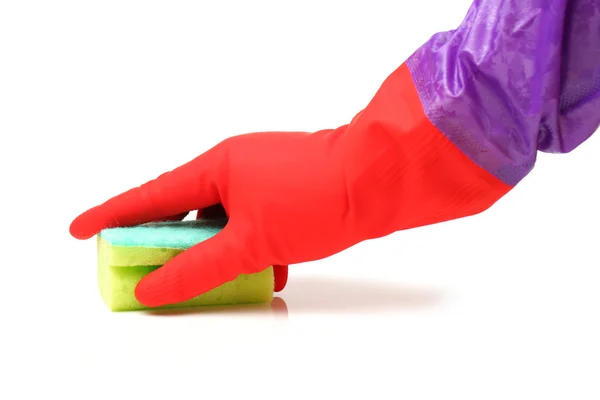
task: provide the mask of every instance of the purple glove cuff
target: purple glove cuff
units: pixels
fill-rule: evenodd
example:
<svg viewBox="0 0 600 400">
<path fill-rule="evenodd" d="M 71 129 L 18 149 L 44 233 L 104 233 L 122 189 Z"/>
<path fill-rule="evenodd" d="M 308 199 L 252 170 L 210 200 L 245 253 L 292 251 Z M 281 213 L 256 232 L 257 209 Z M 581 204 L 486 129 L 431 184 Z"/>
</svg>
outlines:
<svg viewBox="0 0 600 400">
<path fill-rule="evenodd" d="M 508 185 L 514 186 L 529 173 L 535 163 L 537 151 L 564 153 L 573 150 L 593 134 L 600 126 L 600 0 L 475 0 L 464 21 L 456 30 L 436 34 L 406 61 L 427 115 L 435 126 L 476 163 Z"/>
</svg>

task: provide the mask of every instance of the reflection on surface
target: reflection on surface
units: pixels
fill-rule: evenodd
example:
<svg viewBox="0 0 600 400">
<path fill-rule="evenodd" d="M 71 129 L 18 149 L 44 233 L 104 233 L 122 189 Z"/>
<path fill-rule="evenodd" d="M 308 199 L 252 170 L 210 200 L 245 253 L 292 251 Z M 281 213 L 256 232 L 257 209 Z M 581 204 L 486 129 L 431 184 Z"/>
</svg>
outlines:
<svg viewBox="0 0 600 400">
<path fill-rule="evenodd" d="M 440 303 L 442 296 L 438 290 L 418 288 L 389 283 L 337 278 L 306 276 L 291 276 L 287 287 L 279 294 L 286 299 L 290 314 L 299 313 L 369 313 L 399 311 L 422 307 L 429 307 Z"/>
<path fill-rule="evenodd" d="M 288 314 L 288 310 L 286 302 L 281 297 L 274 297 L 271 303 L 235 305 L 187 308 L 158 310 L 150 310 L 146 311 L 147 314 L 161 316 L 171 316 L 197 314 L 218 314 L 229 315 L 233 314 L 238 315 L 259 315 L 261 314 L 287 318 Z"/>
<path fill-rule="evenodd" d="M 168 316 L 192 314 L 205 315 L 203 314 L 231 316 L 257 315 L 273 316 L 287 318 L 289 313 L 327 313 L 334 314 L 347 313 L 351 314 L 387 312 L 395 312 L 417 308 L 431 307 L 441 303 L 442 295 L 438 290 L 412 287 L 389 283 L 337 278 L 299 276 L 291 278 L 286 288 L 279 294 L 283 297 L 274 297 L 270 304 L 257 304 L 161 310 L 145 311 L 151 315 Z"/>
</svg>

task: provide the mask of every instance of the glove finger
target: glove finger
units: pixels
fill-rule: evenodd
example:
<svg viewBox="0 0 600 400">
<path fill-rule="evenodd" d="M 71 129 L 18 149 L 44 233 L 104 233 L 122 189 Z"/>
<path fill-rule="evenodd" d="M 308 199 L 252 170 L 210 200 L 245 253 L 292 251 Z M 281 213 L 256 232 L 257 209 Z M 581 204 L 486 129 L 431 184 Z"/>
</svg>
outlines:
<svg viewBox="0 0 600 400">
<path fill-rule="evenodd" d="M 274 292 L 278 292 L 282 291 L 285 287 L 287 283 L 288 277 L 288 265 L 273 265 L 274 277 Z"/>
<path fill-rule="evenodd" d="M 136 225 L 147 222 L 159 220 L 209 206 L 220 202 L 217 186 L 217 178 L 219 171 L 222 151 L 214 148 L 195 159 L 140 186 L 129 190 L 114 197 L 102 204 L 88 210 L 80 215 L 71 223 L 70 230 L 71 235 L 78 239 L 86 239 L 93 236 L 103 229 L 108 228 Z"/>
<path fill-rule="evenodd" d="M 178 303 L 191 299 L 235 279 L 241 274 L 254 273 L 266 269 L 269 265 L 262 265 L 257 259 L 257 249 L 251 236 L 236 229 L 233 223 L 229 222 L 223 230 L 211 238 L 181 253 L 156 270 L 144 277 L 138 284 L 135 291 L 135 295 L 139 302 L 148 307 L 156 307 Z"/>
</svg>

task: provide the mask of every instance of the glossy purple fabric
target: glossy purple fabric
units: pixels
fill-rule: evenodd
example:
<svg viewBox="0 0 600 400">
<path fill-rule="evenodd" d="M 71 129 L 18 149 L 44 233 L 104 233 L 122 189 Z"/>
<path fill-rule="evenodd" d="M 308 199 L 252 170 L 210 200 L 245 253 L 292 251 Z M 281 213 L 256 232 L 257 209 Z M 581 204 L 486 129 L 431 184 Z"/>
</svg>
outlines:
<svg viewBox="0 0 600 400">
<path fill-rule="evenodd" d="M 475 0 L 458 29 L 436 34 L 406 61 L 427 115 L 435 126 L 476 163 L 509 185 L 516 185 L 533 168 L 538 151 L 560 153 L 566 153 L 576 148 L 593 134 L 600 126 L 600 0 Z"/>
</svg>

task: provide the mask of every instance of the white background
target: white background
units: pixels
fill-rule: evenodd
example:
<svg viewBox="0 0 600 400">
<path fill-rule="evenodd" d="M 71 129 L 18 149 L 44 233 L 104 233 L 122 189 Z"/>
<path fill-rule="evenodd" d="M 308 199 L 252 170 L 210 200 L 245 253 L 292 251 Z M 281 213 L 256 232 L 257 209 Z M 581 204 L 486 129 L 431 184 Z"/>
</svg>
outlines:
<svg viewBox="0 0 600 400">
<path fill-rule="evenodd" d="M 94 241 L 77 241 L 68 235 L 68 225 L 78 213 L 192 158 L 232 134 L 266 130 L 315 130 L 343 125 L 368 102 L 385 78 L 434 32 L 456 28 L 469 8 L 470 0 L 369 1 L 37 1 L 2 1 L 0 5 L 0 119 L 3 223 L 0 332 L 1 398 L 124 399 L 268 399 L 358 398 L 371 399 L 600 399 L 600 263 L 598 255 L 600 135 L 594 136 L 569 155 L 540 155 L 536 169 L 513 191 L 491 209 L 478 216 L 396 234 L 359 245 L 325 260 L 291 267 L 289 286 L 279 295 L 287 305 L 288 314 L 269 309 L 160 316 L 139 313 L 111 314 L 104 306 L 97 291 Z"/>
</svg>

